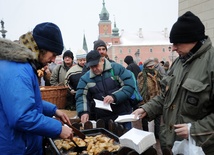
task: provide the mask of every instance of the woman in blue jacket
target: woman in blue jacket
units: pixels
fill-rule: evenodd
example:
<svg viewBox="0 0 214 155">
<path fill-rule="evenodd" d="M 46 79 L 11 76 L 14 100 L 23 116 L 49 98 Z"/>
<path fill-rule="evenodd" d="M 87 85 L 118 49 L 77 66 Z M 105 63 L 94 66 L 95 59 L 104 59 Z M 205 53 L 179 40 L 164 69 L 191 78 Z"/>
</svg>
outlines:
<svg viewBox="0 0 214 155">
<path fill-rule="evenodd" d="M 63 44 L 60 30 L 54 23 L 43 23 L 36 26 L 33 31 L 23 35 L 20 39 L 20 43 L 26 44 L 24 46 L 5 39 L 0 39 L 0 113 L 0 155 L 42 155 L 42 137 L 44 136 L 54 138 L 58 137 L 67 138 L 72 135 L 72 129 L 61 125 L 63 124 L 59 121 L 51 117 L 55 115 L 64 123 L 70 123 L 69 118 L 54 105 L 46 101 L 42 101 L 37 74 L 37 70 L 46 65 L 50 62 L 54 62 L 56 55 L 61 55 L 63 48 Z"/>
</svg>

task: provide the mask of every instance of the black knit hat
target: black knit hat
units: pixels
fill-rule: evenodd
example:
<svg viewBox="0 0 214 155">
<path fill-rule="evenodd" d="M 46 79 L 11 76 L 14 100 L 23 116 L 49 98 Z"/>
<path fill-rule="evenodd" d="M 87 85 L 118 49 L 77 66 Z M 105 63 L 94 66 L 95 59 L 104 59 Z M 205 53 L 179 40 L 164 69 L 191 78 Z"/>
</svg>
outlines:
<svg viewBox="0 0 214 155">
<path fill-rule="evenodd" d="M 65 57 L 69 57 L 73 60 L 74 57 L 72 52 L 70 50 L 66 50 L 68 51 L 65 51 L 63 55 L 63 60 Z"/>
<path fill-rule="evenodd" d="M 134 62 L 133 57 L 130 55 L 129 55 L 125 57 L 124 62 L 128 65 Z"/>
<path fill-rule="evenodd" d="M 170 42 L 173 43 L 189 43 L 199 41 L 205 38 L 205 28 L 203 24 L 200 19 L 191 12 L 189 11 L 186 12 L 186 13 L 179 17 L 177 21 L 172 27 L 170 34 Z"/>
<path fill-rule="evenodd" d="M 98 47 L 103 46 L 106 48 L 106 52 L 107 51 L 107 47 L 105 42 L 104 41 L 99 39 L 99 40 L 94 41 L 94 50 L 97 50 Z"/>
<path fill-rule="evenodd" d="M 57 55 L 61 55 L 64 47 L 63 45 L 63 41 L 62 37 L 61 32 L 58 26 L 54 24 L 49 22 L 45 22 L 45 23 L 38 24 L 33 30 L 33 37 L 39 49 L 41 49 L 48 50 L 57 54 Z"/>
<path fill-rule="evenodd" d="M 98 51 L 94 50 L 92 50 L 87 54 L 86 59 L 86 63 L 87 61 L 86 66 L 89 67 L 94 66 L 98 64 L 100 60 L 101 56 L 101 55 Z"/>
</svg>

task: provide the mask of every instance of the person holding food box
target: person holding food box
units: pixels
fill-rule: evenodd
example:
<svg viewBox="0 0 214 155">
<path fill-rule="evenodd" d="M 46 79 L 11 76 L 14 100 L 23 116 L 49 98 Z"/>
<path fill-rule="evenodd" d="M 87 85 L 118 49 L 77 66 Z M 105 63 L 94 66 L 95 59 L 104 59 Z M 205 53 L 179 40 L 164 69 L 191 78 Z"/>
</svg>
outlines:
<svg viewBox="0 0 214 155">
<path fill-rule="evenodd" d="M 56 56 L 61 54 L 63 50 L 63 41 L 60 29 L 57 25 L 49 22 L 47 22 L 36 25 L 32 32 L 29 32 L 21 36 L 18 43 L 5 39 L 0 38 L 0 107 L 0 155 L 11 155 L 15 154 L 24 155 L 42 155 L 43 151 L 42 147 L 43 137 L 58 138 L 56 137 L 64 138 L 68 138 L 72 136 L 73 130 L 67 126 L 63 126 L 62 123 L 66 123 L 70 124 L 69 118 L 52 103 L 42 100 L 40 90 L 38 79 L 38 70 L 50 63 L 55 61 Z M 57 119 L 52 118 L 54 115 Z"/>
<path fill-rule="evenodd" d="M 175 51 L 180 55 L 172 64 L 166 76 L 162 79 L 161 83 L 163 87 L 161 94 L 157 95 L 132 113 L 137 116 L 146 117 L 151 120 L 160 115 L 163 115 L 163 119 L 159 135 L 161 147 L 163 151 L 163 155 L 171 155 L 174 144 L 186 142 L 182 144 L 188 145 L 188 141 L 193 144 L 188 146 L 192 146 L 195 145 L 195 148 L 202 148 L 206 155 L 214 155 L 214 149 L 214 108 L 214 49 L 211 41 L 209 37 L 205 35 L 205 27 L 201 20 L 196 15 L 189 11 L 188 11 L 179 17 L 172 27 L 169 39 L 172 44 L 172 51 Z M 196 149 L 185 147 L 180 147 L 180 151 L 186 148 L 185 152 L 192 151 Z M 184 154 L 180 152 L 177 153 L 173 152 L 173 154 Z M 197 153 L 197 155 L 201 155 L 204 153 Z"/>
</svg>

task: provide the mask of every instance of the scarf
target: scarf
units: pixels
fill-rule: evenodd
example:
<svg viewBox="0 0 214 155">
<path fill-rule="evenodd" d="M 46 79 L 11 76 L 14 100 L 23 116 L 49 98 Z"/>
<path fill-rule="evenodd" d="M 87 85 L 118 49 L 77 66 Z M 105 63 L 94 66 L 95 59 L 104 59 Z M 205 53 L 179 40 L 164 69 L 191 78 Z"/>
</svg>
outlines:
<svg viewBox="0 0 214 155">
<path fill-rule="evenodd" d="M 154 76 L 156 73 L 157 75 L 157 77 L 155 78 L 159 79 L 157 78 L 161 79 L 161 75 L 154 69 L 152 69 L 144 68 L 142 72 L 143 74 L 143 80 L 144 78 L 143 83 L 142 91 L 140 92 L 142 95 L 143 99 L 147 100 L 145 99 L 149 98 L 147 97 L 148 91 L 148 87 L 147 83 L 148 73 Z"/>
<path fill-rule="evenodd" d="M 39 63 L 38 59 L 40 50 L 39 50 L 38 46 L 35 41 L 33 37 L 32 32 L 28 32 L 28 33 L 22 35 L 19 39 L 20 44 L 22 44 L 29 49 L 35 54 L 35 59 L 33 60 L 28 60 L 30 64 L 31 64 L 34 69 L 40 69 L 44 66 L 40 63 Z"/>
<path fill-rule="evenodd" d="M 188 55 L 183 56 L 179 56 L 179 60 L 180 59 L 182 63 L 185 63 L 188 59 L 192 57 L 192 54 L 193 56 L 204 43 L 205 41 L 205 39 L 202 40 L 197 42 L 195 46 L 191 49 L 189 53 L 186 54 Z"/>
</svg>

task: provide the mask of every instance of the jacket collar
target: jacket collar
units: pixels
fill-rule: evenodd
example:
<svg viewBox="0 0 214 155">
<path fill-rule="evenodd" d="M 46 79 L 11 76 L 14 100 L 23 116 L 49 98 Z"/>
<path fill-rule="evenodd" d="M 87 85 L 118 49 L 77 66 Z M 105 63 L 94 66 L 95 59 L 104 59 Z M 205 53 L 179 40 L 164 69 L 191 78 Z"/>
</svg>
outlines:
<svg viewBox="0 0 214 155">
<path fill-rule="evenodd" d="M 103 72 L 104 72 L 111 69 L 112 67 L 110 62 L 105 58 L 104 62 L 105 60 L 104 65 L 104 67 Z M 95 75 L 90 69 L 89 74 L 90 74 L 90 78 L 93 78 L 97 76 L 98 75 Z"/>
<path fill-rule="evenodd" d="M 198 58 L 203 54 L 207 52 L 211 47 L 212 46 L 211 41 L 209 37 L 207 37 L 207 38 L 203 43 L 203 44 L 191 57 L 187 60 L 186 61 L 184 64 L 185 66 L 188 62 L 189 63 Z"/>
<path fill-rule="evenodd" d="M 7 60 L 17 62 L 28 62 L 30 60 L 34 60 L 36 56 L 35 55 L 33 52 L 24 46 L 14 42 L 6 39 L 0 38 L 0 60 Z"/>
</svg>

